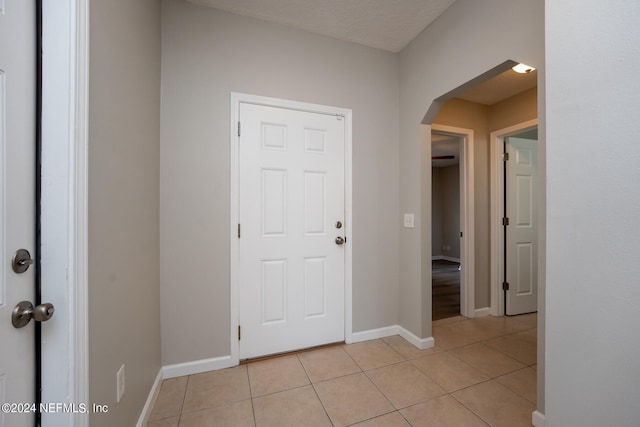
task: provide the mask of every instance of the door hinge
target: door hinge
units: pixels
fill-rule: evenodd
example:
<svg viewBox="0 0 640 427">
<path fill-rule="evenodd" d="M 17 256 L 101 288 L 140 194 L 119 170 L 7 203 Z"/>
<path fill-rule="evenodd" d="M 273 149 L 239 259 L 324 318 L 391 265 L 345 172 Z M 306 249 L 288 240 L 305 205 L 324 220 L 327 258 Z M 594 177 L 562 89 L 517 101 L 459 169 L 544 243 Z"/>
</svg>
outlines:
<svg viewBox="0 0 640 427">
<path fill-rule="evenodd" d="M 504 217 L 502 220 L 502 225 L 504 226 L 508 226 L 509 224 L 509 219 L 508 217 Z"/>
<path fill-rule="evenodd" d="M 238 325 L 238 340 L 241 340 L 241 327 L 242 326 Z"/>
<path fill-rule="evenodd" d="M 239 138 L 241 135 L 241 123 L 242 122 L 238 121 L 238 127 L 237 132 Z"/>
<path fill-rule="evenodd" d="M 505 281 L 506 282 L 503 282 L 502 286 L 503 290 L 507 291 L 511 288 L 510 287 L 509 283 Z"/>
<path fill-rule="evenodd" d="M 510 153 L 506 152 L 504 153 L 503 154 L 503 161 L 508 161 L 509 159 L 509 154 Z"/>
<path fill-rule="evenodd" d="M 242 225 L 238 224 L 237 229 L 237 235 L 239 239 L 241 236 L 241 226 Z"/>
</svg>

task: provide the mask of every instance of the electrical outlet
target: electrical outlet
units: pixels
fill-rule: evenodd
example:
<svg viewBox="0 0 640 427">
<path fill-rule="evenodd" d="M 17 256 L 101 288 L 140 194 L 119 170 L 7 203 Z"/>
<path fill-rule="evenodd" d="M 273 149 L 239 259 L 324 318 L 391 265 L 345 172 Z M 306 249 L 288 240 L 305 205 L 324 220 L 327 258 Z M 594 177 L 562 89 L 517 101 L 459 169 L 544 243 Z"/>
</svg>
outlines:
<svg viewBox="0 0 640 427">
<path fill-rule="evenodd" d="M 125 392 L 125 365 L 123 364 L 118 371 L 116 376 L 117 388 L 117 402 L 120 402 Z"/>
</svg>

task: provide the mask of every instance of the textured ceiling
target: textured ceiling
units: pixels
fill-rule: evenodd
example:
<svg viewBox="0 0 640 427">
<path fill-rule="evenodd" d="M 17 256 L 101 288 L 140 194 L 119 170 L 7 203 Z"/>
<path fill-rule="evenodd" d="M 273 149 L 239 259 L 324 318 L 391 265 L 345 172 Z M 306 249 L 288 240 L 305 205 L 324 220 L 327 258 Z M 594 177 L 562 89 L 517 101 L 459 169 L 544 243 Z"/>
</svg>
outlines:
<svg viewBox="0 0 640 427">
<path fill-rule="evenodd" d="M 273 22 L 331 37 L 397 53 L 413 40 L 416 36 L 452 4 L 455 0 L 187 0 L 195 3 L 242 15 Z"/>
</svg>

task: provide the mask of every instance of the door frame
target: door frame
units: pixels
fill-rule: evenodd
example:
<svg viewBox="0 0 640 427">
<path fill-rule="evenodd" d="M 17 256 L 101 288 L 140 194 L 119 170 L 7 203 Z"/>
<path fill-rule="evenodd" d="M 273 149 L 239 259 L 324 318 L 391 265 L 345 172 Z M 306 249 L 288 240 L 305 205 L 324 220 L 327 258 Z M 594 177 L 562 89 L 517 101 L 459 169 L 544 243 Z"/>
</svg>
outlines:
<svg viewBox="0 0 640 427">
<path fill-rule="evenodd" d="M 484 315 L 480 312 L 476 312 L 475 303 L 475 238 L 474 205 L 475 201 L 474 190 L 474 130 L 438 124 L 431 124 L 431 131 L 460 138 L 460 217 L 462 237 L 460 247 L 460 255 L 462 267 L 460 289 L 460 305 L 461 315 L 470 318 Z M 431 155 L 431 148 L 428 153 Z"/>
<path fill-rule="evenodd" d="M 538 118 L 524 122 L 491 132 L 489 141 L 490 149 L 490 247 L 491 261 L 490 266 L 491 300 L 490 313 L 494 316 L 503 316 L 505 310 L 501 284 L 504 280 L 504 260 L 502 255 L 504 248 L 503 238 L 504 234 L 502 220 L 504 209 L 504 203 L 502 195 L 504 190 L 504 180 L 502 163 L 503 145 L 505 138 L 538 127 Z"/>
<path fill-rule="evenodd" d="M 239 141 L 238 128 L 240 108 L 240 103 L 245 103 L 289 109 L 307 112 L 343 116 L 345 121 L 345 154 L 344 158 L 345 200 L 345 227 L 344 231 L 347 244 L 345 244 L 345 259 L 344 284 L 345 288 L 344 303 L 344 314 L 345 342 L 352 343 L 352 233 L 353 226 L 352 215 L 352 110 L 344 108 L 321 105 L 241 93 L 231 92 L 230 97 L 230 219 L 229 227 L 230 231 L 230 339 L 231 361 L 232 365 L 239 365 L 239 343 L 238 336 L 239 314 L 239 243 L 237 235 L 237 224 L 239 224 L 239 192 L 240 172 L 238 147 Z"/>
<path fill-rule="evenodd" d="M 88 84 L 89 62 L 89 0 L 56 0 L 43 2 L 43 39 L 45 55 L 43 63 L 43 143 L 42 176 L 47 185 L 42 185 L 42 252 L 51 255 L 42 261 L 43 299 L 57 297 L 56 315 L 43 329 L 42 339 L 47 343 L 42 347 L 43 389 L 43 402 L 57 402 L 89 405 L 88 360 L 88 205 L 87 191 L 88 187 Z M 42 413 L 43 425 L 62 425 L 82 427 L 89 425 L 89 413 Z M 46 54 L 57 59 L 48 61 Z"/>
</svg>

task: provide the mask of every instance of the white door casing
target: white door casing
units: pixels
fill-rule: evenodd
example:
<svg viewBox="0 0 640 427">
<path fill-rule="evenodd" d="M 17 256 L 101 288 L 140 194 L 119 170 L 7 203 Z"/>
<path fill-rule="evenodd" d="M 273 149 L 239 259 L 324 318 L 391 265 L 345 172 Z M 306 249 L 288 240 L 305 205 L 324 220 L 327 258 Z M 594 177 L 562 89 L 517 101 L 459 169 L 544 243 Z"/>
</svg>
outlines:
<svg viewBox="0 0 640 427">
<path fill-rule="evenodd" d="M 476 317 L 475 298 L 475 243 L 474 206 L 475 202 L 474 185 L 474 130 L 438 124 L 431 124 L 431 131 L 439 134 L 460 137 L 460 229 L 462 234 L 460 242 L 460 261 L 461 265 L 460 286 L 460 307 L 461 315 L 471 318 Z M 431 250 L 430 242 L 427 246 Z M 431 229 L 431 223 L 427 227 Z M 430 147 L 428 152 L 432 153 Z"/>
<path fill-rule="evenodd" d="M 509 137 L 505 140 L 509 158 L 506 164 L 506 177 L 507 204 L 506 214 L 509 219 L 506 244 L 507 264 L 506 282 L 508 283 L 506 314 L 513 315 L 533 312 L 537 311 L 538 251 L 537 154 L 537 140 Z"/>
<path fill-rule="evenodd" d="M 0 400 L 4 403 L 26 403 L 34 401 L 34 322 L 20 329 L 13 328 L 10 316 L 15 305 L 22 301 L 34 301 L 34 269 L 33 265 L 24 273 L 16 274 L 11 267 L 12 259 L 17 249 L 26 248 L 35 257 L 34 227 L 35 215 L 34 205 L 35 149 L 35 59 L 36 55 L 35 38 L 35 2 L 19 0 L 4 0 L 0 5 L 0 143 L 1 168 L 0 181 L 2 212 L 1 242 L 2 262 L 0 266 L 0 336 L 1 347 L 0 360 Z M 0 426 L 14 427 L 33 426 L 34 413 L 6 413 L 0 410 Z"/>
<path fill-rule="evenodd" d="M 42 164 L 41 226 L 42 230 L 41 262 L 42 301 L 54 303 L 56 310 L 54 318 L 42 326 L 42 401 L 46 403 L 89 404 L 88 389 L 88 351 L 87 262 L 87 209 L 88 63 L 89 0 L 48 0 L 43 3 L 43 59 Z M 88 426 L 89 414 L 81 411 L 73 412 L 56 411 L 42 413 L 42 426 Z"/>
<path fill-rule="evenodd" d="M 344 238 L 347 225 L 345 217 L 345 120 L 343 116 L 247 103 L 240 103 L 241 135 L 239 139 L 239 180 L 241 237 L 239 241 L 239 316 L 242 333 L 240 344 L 240 358 L 250 358 L 340 341 L 345 339 L 344 309 L 345 291 L 345 246 L 334 242 L 337 237 Z"/>
</svg>

